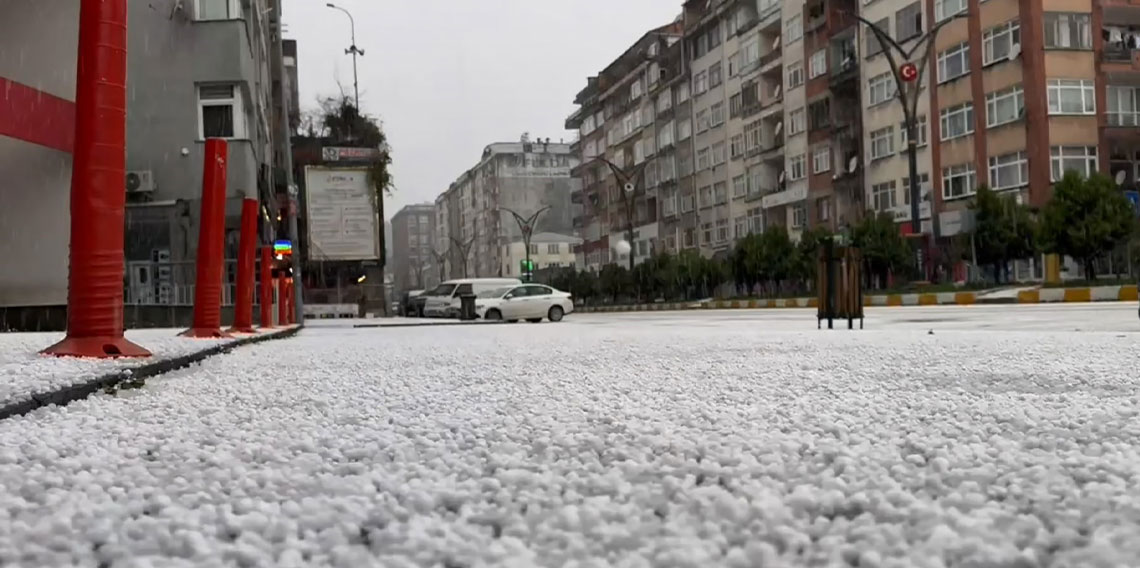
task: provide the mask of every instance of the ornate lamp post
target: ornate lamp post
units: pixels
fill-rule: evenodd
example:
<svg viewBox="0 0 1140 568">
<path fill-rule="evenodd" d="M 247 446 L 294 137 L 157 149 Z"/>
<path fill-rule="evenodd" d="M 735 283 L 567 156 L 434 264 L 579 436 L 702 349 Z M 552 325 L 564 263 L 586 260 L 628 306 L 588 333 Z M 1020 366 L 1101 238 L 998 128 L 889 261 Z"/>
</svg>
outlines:
<svg viewBox="0 0 1140 568">
<path fill-rule="evenodd" d="M 536 220 L 543 213 L 551 208 L 548 206 L 540 209 L 528 217 L 525 217 L 514 211 L 505 207 L 501 208 L 511 214 L 518 225 L 522 236 L 525 249 L 526 280 L 530 282 L 533 276 L 533 266 L 531 262 L 530 244 Z"/>
<path fill-rule="evenodd" d="M 463 278 L 468 278 L 468 258 L 472 247 L 476 240 L 475 235 L 465 242 L 459 240 L 454 237 L 449 237 L 454 247 L 461 253 Z"/>
<path fill-rule="evenodd" d="M 631 248 L 628 254 L 629 270 L 633 271 L 635 263 L 634 252 L 632 248 L 634 240 L 634 220 L 636 198 L 644 193 L 643 176 L 645 167 L 649 164 L 649 159 L 630 170 L 623 169 L 604 157 L 599 157 L 610 169 L 618 183 L 626 220 L 626 240 Z"/>
</svg>

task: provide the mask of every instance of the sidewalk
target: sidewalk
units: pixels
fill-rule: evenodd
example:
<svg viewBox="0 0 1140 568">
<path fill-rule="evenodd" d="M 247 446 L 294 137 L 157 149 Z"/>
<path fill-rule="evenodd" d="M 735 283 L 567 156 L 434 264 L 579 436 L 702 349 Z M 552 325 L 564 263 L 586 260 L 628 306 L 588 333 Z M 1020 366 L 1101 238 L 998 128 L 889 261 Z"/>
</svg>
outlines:
<svg viewBox="0 0 1140 568">
<path fill-rule="evenodd" d="M 61 333 L 0 333 L 0 419 L 22 414 L 49 404 L 61 404 L 84 397 L 106 386 L 111 386 L 130 378 L 144 378 L 185 366 L 246 343 L 291 335 L 300 328 L 277 328 L 259 333 L 237 335 L 231 339 L 196 339 L 179 337 L 180 329 L 161 329 L 127 330 L 126 337 L 151 351 L 151 358 L 87 359 L 43 356 L 38 352 L 63 338 Z"/>
</svg>

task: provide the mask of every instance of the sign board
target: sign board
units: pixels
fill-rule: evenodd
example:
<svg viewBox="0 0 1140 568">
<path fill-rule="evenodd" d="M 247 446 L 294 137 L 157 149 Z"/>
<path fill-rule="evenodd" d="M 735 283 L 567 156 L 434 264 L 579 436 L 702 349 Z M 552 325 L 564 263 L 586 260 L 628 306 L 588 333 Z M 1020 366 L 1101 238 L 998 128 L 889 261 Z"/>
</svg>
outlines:
<svg viewBox="0 0 1140 568">
<path fill-rule="evenodd" d="M 308 233 L 308 254 L 310 260 L 346 261 L 351 260 L 375 260 L 379 258 L 377 215 L 374 210 L 365 168 L 334 168 L 307 166 L 305 170 L 306 206 Z"/>
<path fill-rule="evenodd" d="M 1140 192 L 1134 191 L 1123 191 L 1124 195 L 1131 203 L 1135 213 L 1140 217 Z"/>
<path fill-rule="evenodd" d="M 378 149 L 373 148 L 333 147 L 322 147 L 322 160 L 327 162 L 332 161 L 368 162 L 378 158 L 380 153 Z"/>
<path fill-rule="evenodd" d="M 973 231 L 975 226 L 975 218 L 974 211 L 969 209 L 953 211 L 947 211 L 939 213 L 940 229 L 941 236 L 947 237 L 965 233 L 969 233 Z"/>
</svg>

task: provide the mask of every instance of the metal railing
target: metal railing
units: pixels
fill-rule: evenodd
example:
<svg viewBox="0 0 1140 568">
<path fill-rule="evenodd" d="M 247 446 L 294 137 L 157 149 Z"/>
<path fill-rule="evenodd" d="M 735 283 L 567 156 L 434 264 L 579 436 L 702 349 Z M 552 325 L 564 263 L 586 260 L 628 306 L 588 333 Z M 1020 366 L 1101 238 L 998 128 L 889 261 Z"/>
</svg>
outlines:
<svg viewBox="0 0 1140 568">
<path fill-rule="evenodd" d="M 151 306 L 192 306 L 194 302 L 196 273 L 196 266 L 193 261 L 173 262 L 127 261 L 127 268 L 124 281 L 124 302 L 128 305 Z M 222 291 L 222 306 L 232 306 L 235 294 L 237 265 L 235 260 L 227 260 L 224 265 Z M 259 297 L 255 281 L 254 305 L 258 305 Z M 255 280 L 260 272 L 255 267 Z"/>
</svg>

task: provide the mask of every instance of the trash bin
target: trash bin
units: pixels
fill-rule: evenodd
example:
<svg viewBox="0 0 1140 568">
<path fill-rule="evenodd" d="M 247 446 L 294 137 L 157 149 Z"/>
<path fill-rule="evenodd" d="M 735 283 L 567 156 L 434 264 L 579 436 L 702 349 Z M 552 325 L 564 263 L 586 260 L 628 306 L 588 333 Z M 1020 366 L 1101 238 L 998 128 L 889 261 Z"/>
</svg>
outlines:
<svg viewBox="0 0 1140 568">
<path fill-rule="evenodd" d="M 475 304 L 476 295 L 472 294 L 464 294 L 460 296 L 461 303 L 460 308 L 459 319 L 462 321 L 471 321 L 476 319 Z"/>
</svg>

